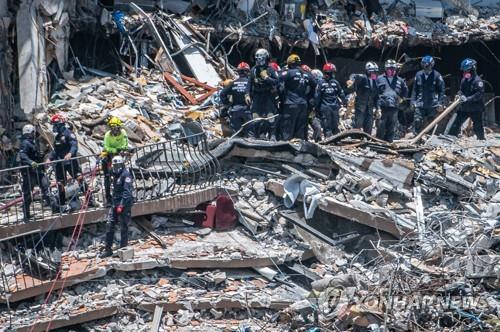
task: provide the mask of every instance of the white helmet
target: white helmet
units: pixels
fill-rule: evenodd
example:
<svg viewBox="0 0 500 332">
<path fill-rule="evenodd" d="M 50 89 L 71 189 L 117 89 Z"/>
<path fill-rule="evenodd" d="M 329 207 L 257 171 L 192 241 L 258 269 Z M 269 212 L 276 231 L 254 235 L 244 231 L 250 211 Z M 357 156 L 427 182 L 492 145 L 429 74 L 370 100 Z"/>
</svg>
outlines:
<svg viewBox="0 0 500 332">
<path fill-rule="evenodd" d="M 27 124 L 23 126 L 22 130 L 22 134 L 25 135 L 30 135 L 34 133 L 35 132 L 35 128 L 34 126 L 30 124 Z"/>
<path fill-rule="evenodd" d="M 115 155 L 112 159 L 112 166 L 113 172 L 118 173 L 122 172 L 121 171 L 124 167 L 124 160 L 122 156 L 120 155 Z"/>
<path fill-rule="evenodd" d="M 379 70 L 379 69 L 378 65 L 374 62 L 367 62 L 365 66 L 365 70 L 368 72 L 378 72 Z"/>
<path fill-rule="evenodd" d="M 258 49 L 255 54 L 255 60 L 257 65 L 261 66 L 266 65 L 269 58 L 269 53 L 266 49 L 260 48 L 262 49 Z"/>
<path fill-rule="evenodd" d="M 323 74 L 321 70 L 317 69 L 313 69 L 311 72 L 312 76 L 317 80 L 319 80 L 323 78 Z"/>
</svg>

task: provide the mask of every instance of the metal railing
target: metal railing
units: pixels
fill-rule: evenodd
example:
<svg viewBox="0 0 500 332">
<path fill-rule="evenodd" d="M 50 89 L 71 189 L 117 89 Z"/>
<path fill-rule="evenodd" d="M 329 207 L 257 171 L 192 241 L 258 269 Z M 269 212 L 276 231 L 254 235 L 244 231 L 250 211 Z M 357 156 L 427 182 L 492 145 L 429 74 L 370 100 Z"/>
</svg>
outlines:
<svg viewBox="0 0 500 332">
<path fill-rule="evenodd" d="M 92 190 L 90 202 L 98 206 L 105 206 L 105 200 L 103 162 L 97 155 L 92 155 L 40 164 L 35 168 L 26 166 L 0 170 L 0 226 L 40 220 L 53 216 L 78 211 L 82 205 L 85 191 L 90 187 Z M 210 153 L 205 132 L 191 136 L 143 146 L 126 155 L 126 166 L 132 171 L 136 202 L 161 198 L 166 196 L 190 192 L 213 184 L 219 172 L 219 164 L 216 158 Z"/>
<path fill-rule="evenodd" d="M 86 206 L 84 201 L 86 189 L 91 190 L 91 200 L 101 206 L 105 206 L 105 197 L 103 163 L 96 155 L 91 155 L 41 164 L 36 168 L 26 166 L 0 170 L 2 189 L 0 193 L 0 227 L 25 222 L 34 222 L 57 215 L 63 216 L 67 213 L 80 212 L 81 206 Z M 218 161 L 209 151 L 207 139 L 203 132 L 192 136 L 170 140 L 141 147 L 126 155 L 126 165 L 131 171 L 133 176 L 135 203 L 139 203 L 194 191 L 215 185 L 220 169 Z M 59 263 L 53 260 L 52 254 L 55 244 L 52 232 L 43 233 L 38 230 L 25 234 L 18 234 L 10 238 L 0 239 L 0 298 L 5 298 L 8 294 L 38 285 L 52 279 L 56 274 Z M 28 208 L 24 203 L 24 197 L 32 201 Z M 22 193 L 23 186 L 30 189 L 26 195 Z M 25 218 L 26 213 L 30 214 L 30 219 Z"/>
</svg>

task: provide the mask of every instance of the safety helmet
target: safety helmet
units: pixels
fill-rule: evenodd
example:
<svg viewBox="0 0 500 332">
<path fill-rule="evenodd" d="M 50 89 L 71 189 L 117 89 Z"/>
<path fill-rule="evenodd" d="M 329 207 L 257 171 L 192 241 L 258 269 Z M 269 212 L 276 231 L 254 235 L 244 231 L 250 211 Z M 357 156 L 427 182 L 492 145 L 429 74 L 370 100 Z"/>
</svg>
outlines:
<svg viewBox="0 0 500 332">
<path fill-rule="evenodd" d="M 65 118 L 60 114 L 54 114 L 50 119 L 50 123 L 54 125 L 55 124 L 61 124 L 65 123 Z"/>
<path fill-rule="evenodd" d="M 122 156 L 120 155 L 115 155 L 112 159 L 112 166 L 113 172 L 117 173 L 121 171 L 124 167 L 124 160 Z"/>
<path fill-rule="evenodd" d="M 275 62 L 271 62 L 270 61 L 269 66 L 272 68 L 277 72 L 281 71 L 281 69 L 279 65 Z"/>
<path fill-rule="evenodd" d="M 22 134 L 25 135 L 30 135 L 34 133 L 35 132 L 35 128 L 34 126 L 30 124 L 27 124 L 23 126 L 22 130 Z"/>
<path fill-rule="evenodd" d="M 223 87 L 226 88 L 230 86 L 233 82 L 233 80 L 231 79 L 227 79 L 223 81 Z"/>
<path fill-rule="evenodd" d="M 250 69 L 250 68 L 249 64 L 245 62 L 242 62 L 238 64 L 237 69 L 239 71 L 249 71 Z"/>
<path fill-rule="evenodd" d="M 287 65 L 298 65 L 302 62 L 301 61 L 300 57 L 296 54 L 291 54 L 287 59 L 286 61 Z"/>
<path fill-rule="evenodd" d="M 475 60 L 470 58 L 467 58 L 463 60 L 460 65 L 460 70 L 465 72 L 468 71 L 475 71 L 476 69 L 477 63 Z"/>
<path fill-rule="evenodd" d="M 323 72 L 326 73 L 333 73 L 337 71 L 336 68 L 336 66 L 332 63 L 325 63 L 323 67 Z"/>
<path fill-rule="evenodd" d="M 390 59 L 385 62 L 385 69 L 397 69 L 397 62 L 395 61 L 396 60 Z"/>
<path fill-rule="evenodd" d="M 303 71 L 306 72 L 311 72 L 311 68 L 307 65 L 305 64 L 303 64 L 300 66 Z"/>
<path fill-rule="evenodd" d="M 263 48 L 259 49 L 258 49 L 255 54 L 255 60 L 256 64 L 262 66 L 266 64 L 269 58 L 269 52 L 265 49 L 261 49 Z"/>
<path fill-rule="evenodd" d="M 112 116 L 108 121 L 108 126 L 111 127 L 120 127 L 122 126 L 122 122 L 119 118 Z"/>
<path fill-rule="evenodd" d="M 428 55 L 427 55 L 422 58 L 421 63 L 422 68 L 427 69 L 432 69 L 434 66 L 435 62 L 432 56 Z"/>
<path fill-rule="evenodd" d="M 312 72 L 311 73 L 313 77 L 317 80 L 319 80 L 323 78 L 323 73 L 318 69 L 314 69 L 310 71 Z"/>
<path fill-rule="evenodd" d="M 379 70 L 379 69 L 378 65 L 374 62 L 367 62 L 365 66 L 366 73 L 367 72 L 378 72 Z"/>
</svg>

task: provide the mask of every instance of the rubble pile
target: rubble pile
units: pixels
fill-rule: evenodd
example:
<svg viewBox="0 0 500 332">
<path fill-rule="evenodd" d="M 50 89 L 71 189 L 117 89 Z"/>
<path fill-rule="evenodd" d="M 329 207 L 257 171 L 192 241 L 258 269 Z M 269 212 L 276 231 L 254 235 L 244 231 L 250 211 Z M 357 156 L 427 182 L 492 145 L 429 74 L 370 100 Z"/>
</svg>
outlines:
<svg viewBox="0 0 500 332">
<path fill-rule="evenodd" d="M 272 331 L 305 331 L 311 328 L 348 330 L 352 329 L 449 330 L 478 329 L 493 330 L 498 327 L 499 249 L 500 176 L 498 135 L 490 134 L 486 142 L 467 139 L 452 140 L 446 136 L 430 137 L 424 146 L 409 146 L 403 141 L 389 145 L 357 131 L 348 131 L 319 144 L 307 142 L 273 142 L 232 139 L 211 141 L 211 153 L 222 163 L 221 190 L 233 198 L 240 225 L 227 231 L 200 227 L 189 211 L 138 218 L 130 229 L 131 243 L 116 256 L 103 259 L 97 257 L 105 234 L 103 223 L 86 226 L 77 248 L 62 254 L 62 270 L 70 278 L 61 296 L 44 305 L 43 280 L 30 289 L 32 295 L 10 304 L 11 310 L 2 311 L 1 325 L 17 327 L 51 323 L 55 327 L 72 325 L 72 321 L 97 331 L 148 330 L 155 320 L 164 331 L 185 328 L 195 331 L 245 328 L 256 331 L 266 326 Z M 2 265 L 4 271 L 23 268 Z M 62 241 L 66 246 L 70 241 L 68 232 Z"/>
<path fill-rule="evenodd" d="M 250 43 L 251 39 L 267 39 L 280 47 L 285 44 L 308 48 L 311 44 L 316 50 L 320 46 L 332 49 L 349 49 L 370 46 L 380 48 L 387 46 L 396 46 L 406 43 L 411 46 L 420 45 L 458 45 L 475 40 L 488 41 L 500 38 L 498 5 L 489 4 L 472 6 L 456 1 L 442 1 L 421 3 L 416 1 L 372 1 L 374 8 L 367 8 L 355 1 L 349 3 L 328 1 L 308 4 L 285 1 L 283 6 L 272 7 L 261 1 L 249 2 L 249 8 L 245 7 L 246 1 L 241 1 L 238 7 L 222 4 L 209 6 L 211 15 L 194 18 L 201 31 L 209 30 L 217 32 L 234 42 Z M 242 28 L 242 22 L 247 22 L 257 21 Z"/>
</svg>

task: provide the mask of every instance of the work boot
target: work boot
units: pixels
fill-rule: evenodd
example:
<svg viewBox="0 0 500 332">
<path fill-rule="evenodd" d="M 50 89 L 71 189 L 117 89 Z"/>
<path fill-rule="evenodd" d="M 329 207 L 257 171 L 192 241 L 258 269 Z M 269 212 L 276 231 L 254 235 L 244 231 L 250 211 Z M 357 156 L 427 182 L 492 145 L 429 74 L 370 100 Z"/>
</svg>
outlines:
<svg viewBox="0 0 500 332">
<path fill-rule="evenodd" d="M 113 254 L 113 250 L 112 252 L 111 248 L 105 248 L 105 250 L 104 251 L 100 253 L 99 258 L 104 258 L 111 257 Z"/>
</svg>

